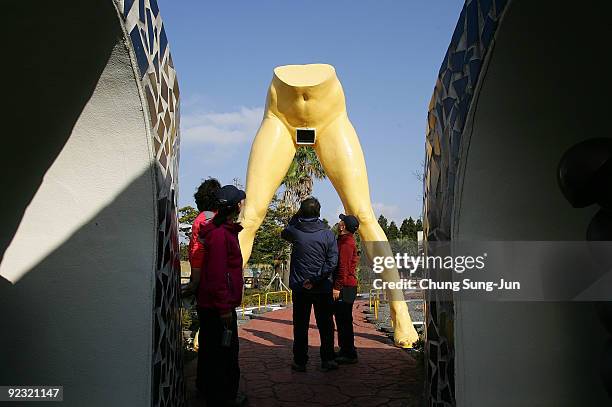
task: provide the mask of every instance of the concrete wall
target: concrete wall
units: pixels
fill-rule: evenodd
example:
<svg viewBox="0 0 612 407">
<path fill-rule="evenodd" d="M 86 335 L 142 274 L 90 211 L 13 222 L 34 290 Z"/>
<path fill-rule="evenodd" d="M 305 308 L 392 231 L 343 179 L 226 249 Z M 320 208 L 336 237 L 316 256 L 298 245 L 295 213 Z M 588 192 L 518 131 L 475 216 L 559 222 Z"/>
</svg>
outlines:
<svg viewBox="0 0 612 407">
<path fill-rule="evenodd" d="M 154 159 L 148 120 L 145 114 L 138 78 L 121 25 L 119 15 L 112 1 L 81 4 L 54 3 L 20 17 L 15 15 L 15 28 L 28 40 L 36 41 L 39 46 L 24 56 L 25 74 L 20 86 L 35 108 L 29 111 L 32 124 L 20 140 L 13 140 L 16 149 L 3 165 L 5 170 L 17 161 L 21 163 L 13 196 L 6 197 L 17 210 L 1 213 L 15 228 L 0 265 L 0 383 L 6 385 L 63 385 L 65 406 L 151 406 L 152 322 L 157 233 Z M 28 19 L 42 25 L 40 31 L 28 32 L 22 24 L 29 24 Z M 28 152 L 39 159 L 31 163 Z"/>
<path fill-rule="evenodd" d="M 473 116 L 464 129 L 461 149 L 462 163 L 458 177 L 453 216 L 452 240 L 585 240 L 586 228 L 595 210 L 573 210 L 562 196 L 557 184 L 556 171 L 559 160 L 565 150 L 580 140 L 609 134 L 606 124 L 609 106 L 606 100 L 611 83 L 598 77 L 608 69 L 606 52 L 611 35 L 606 12 L 586 4 L 567 5 L 550 0 L 540 1 L 514 0 L 509 6 L 490 52 L 490 59 L 481 76 L 480 91 L 476 94 L 472 107 Z M 458 406 L 548 406 L 607 405 L 609 401 L 599 377 L 598 363 L 604 348 L 605 335 L 591 303 L 495 303 L 455 301 L 456 400 Z"/>
</svg>

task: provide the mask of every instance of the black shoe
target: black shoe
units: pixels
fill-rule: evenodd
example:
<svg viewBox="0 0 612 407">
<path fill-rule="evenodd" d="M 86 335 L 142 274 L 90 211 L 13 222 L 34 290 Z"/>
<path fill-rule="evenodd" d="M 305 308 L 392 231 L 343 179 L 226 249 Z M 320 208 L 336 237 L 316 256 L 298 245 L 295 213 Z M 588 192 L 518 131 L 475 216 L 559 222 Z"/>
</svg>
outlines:
<svg viewBox="0 0 612 407">
<path fill-rule="evenodd" d="M 335 358 L 336 363 L 339 364 L 355 364 L 358 362 L 358 358 L 356 357 L 339 356 Z"/>
<path fill-rule="evenodd" d="M 338 368 L 338 364 L 333 360 L 328 361 L 322 362 L 321 367 L 321 369 L 325 372 L 332 370 L 337 370 Z"/>
<path fill-rule="evenodd" d="M 292 370 L 293 370 L 297 372 L 306 372 L 306 365 L 302 365 L 295 362 L 293 362 L 291 366 Z"/>
</svg>

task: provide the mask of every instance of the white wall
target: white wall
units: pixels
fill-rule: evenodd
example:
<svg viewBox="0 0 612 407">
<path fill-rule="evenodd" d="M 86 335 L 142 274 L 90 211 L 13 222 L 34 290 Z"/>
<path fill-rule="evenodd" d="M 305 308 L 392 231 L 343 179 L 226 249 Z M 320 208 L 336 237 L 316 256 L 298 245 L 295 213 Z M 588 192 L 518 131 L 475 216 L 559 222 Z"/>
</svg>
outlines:
<svg viewBox="0 0 612 407">
<path fill-rule="evenodd" d="M 113 41 L 108 62 L 63 147 L 49 168 L 26 211 L 0 265 L 0 275 L 7 280 L 0 287 L 0 384 L 64 385 L 64 406 L 149 406 L 151 395 L 152 302 L 156 243 L 155 220 L 155 196 L 150 139 L 134 72 L 119 26 L 119 19 L 109 1 L 109 11 L 91 5 L 97 19 L 103 19 Z M 82 46 L 96 46 L 87 43 L 88 37 L 83 33 Z M 40 100 L 53 109 L 54 100 Z M 55 137 L 54 132 L 43 133 L 42 137 Z M 72 85 L 83 86 L 76 77 Z M 50 61 L 61 66 L 64 60 Z"/>
<path fill-rule="evenodd" d="M 500 27 L 490 63 L 483 71 L 482 86 L 477 98 L 473 119 L 466 127 L 463 138 L 464 165 L 458 178 L 453 227 L 453 240 L 583 240 L 594 209 L 574 209 L 565 201 L 557 185 L 556 169 L 562 153 L 577 141 L 602 134 L 608 108 L 603 98 L 610 93 L 610 81 L 598 81 L 596 73 L 607 70 L 602 56 L 604 41 L 611 36 L 596 8 L 567 8 L 552 0 L 536 2 L 517 0 L 512 3 Z M 456 302 L 455 336 L 457 405 L 462 407 L 497 406 L 586 406 L 605 405 L 609 402 L 598 375 L 598 364 L 606 336 L 596 317 L 592 303 L 524 303 Z"/>
</svg>

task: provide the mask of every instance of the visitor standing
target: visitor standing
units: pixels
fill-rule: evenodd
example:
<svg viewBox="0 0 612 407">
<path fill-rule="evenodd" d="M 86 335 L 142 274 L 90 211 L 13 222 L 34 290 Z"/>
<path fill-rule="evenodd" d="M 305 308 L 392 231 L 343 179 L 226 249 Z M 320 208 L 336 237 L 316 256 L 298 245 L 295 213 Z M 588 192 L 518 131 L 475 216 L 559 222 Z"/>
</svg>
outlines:
<svg viewBox="0 0 612 407">
<path fill-rule="evenodd" d="M 359 226 L 359 221 L 355 216 L 341 214 L 338 226 L 338 265 L 334 274 L 333 288 L 334 308 L 334 313 L 338 335 L 339 352 L 335 360 L 340 364 L 351 364 L 357 362 L 357 352 L 354 345 L 353 318 L 352 314 L 353 304 L 356 298 L 358 281 L 356 275 L 357 265 L 359 261 L 359 256 L 354 235 Z"/>
<path fill-rule="evenodd" d="M 204 257 L 204 248 L 203 243 L 199 241 L 199 232 L 202 226 L 211 220 L 216 213 L 217 209 L 217 200 L 216 193 L 221 187 L 220 182 L 214 178 L 209 178 L 201 183 L 194 195 L 195 202 L 199 213 L 192 224 L 190 238 L 188 248 L 188 254 L 191 271 L 190 282 L 183 290 L 183 295 L 193 295 L 197 290 L 199 284 L 202 264 Z"/>
<path fill-rule="evenodd" d="M 325 223 L 320 220 L 320 204 L 316 198 L 310 197 L 303 201 L 297 214 L 293 216 L 288 225 L 282 232 L 281 236 L 292 244 L 292 248 L 290 268 L 290 287 L 293 292 L 293 326 L 294 340 L 293 349 L 294 361 L 291 367 L 297 371 L 305 371 L 308 358 L 308 334 L 311 311 L 313 307 L 321 342 L 320 353 L 322 370 L 326 371 L 339 368 L 334 358 L 333 300 L 332 295 L 332 275 L 337 263 L 337 247 L 334 234 Z"/>
<path fill-rule="evenodd" d="M 246 401 L 246 397 L 238 392 L 240 375 L 239 360 L 239 347 L 236 308 L 241 304 L 243 288 L 242 257 L 237 234 L 243 229 L 236 221 L 246 193 L 232 185 L 227 185 L 216 191 L 217 203 L 217 213 L 211 221 L 203 225 L 199 232 L 199 239 L 203 243 L 205 254 L 202 265 L 202 272 L 197 296 L 200 325 L 198 360 L 200 383 L 199 389 L 203 391 L 208 406 L 242 406 Z"/>
</svg>

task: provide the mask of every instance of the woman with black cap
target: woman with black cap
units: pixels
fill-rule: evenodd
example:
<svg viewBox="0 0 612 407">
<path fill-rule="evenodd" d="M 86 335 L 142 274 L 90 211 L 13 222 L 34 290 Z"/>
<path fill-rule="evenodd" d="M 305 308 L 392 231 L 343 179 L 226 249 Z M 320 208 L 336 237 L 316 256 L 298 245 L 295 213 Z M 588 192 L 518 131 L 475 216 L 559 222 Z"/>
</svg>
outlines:
<svg viewBox="0 0 612 407">
<path fill-rule="evenodd" d="M 216 196 L 218 201 L 217 212 L 212 220 L 201 227 L 198 237 L 203 244 L 205 253 L 198 292 L 198 313 L 200 321 L 200 328 L 198 360 L 198 389 L 203 392 L 208 406 L 243 406 L 247 398 L 238 392 L 240 373 L 238 358 L 239 346 L 238 341 L 236 307 L 240 306 L 243 292 L 242 257 L 237 236 L 242 228 L 236 220 L 246 193 L 232 185 L 226 185 L 217 191 Z"/>
</svg>

